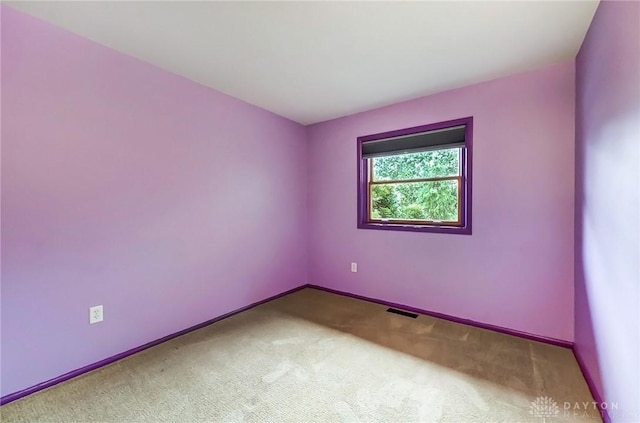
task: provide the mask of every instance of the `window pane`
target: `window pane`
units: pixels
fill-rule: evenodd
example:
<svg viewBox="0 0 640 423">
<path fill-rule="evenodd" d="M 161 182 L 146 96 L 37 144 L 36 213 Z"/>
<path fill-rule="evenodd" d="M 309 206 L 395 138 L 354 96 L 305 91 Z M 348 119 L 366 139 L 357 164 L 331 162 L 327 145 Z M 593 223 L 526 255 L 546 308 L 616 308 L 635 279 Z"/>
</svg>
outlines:
<svg viewBox="0 0 640 423">
<path fill-rule="evenodd" d="M 416 153 L 373 158 L 373 181 L 415 179 L 437 177 L 458 176 L 460 168 L 460 148 L 452 148 L 454 149 L 435 150 Z"/>
<path fill-rule="evenodd" d="M 406 183 L 371 185 L 371 216 L 373 220 L 385 219 L 444 221 L 458 221 L 458 180 L 415 182 Z"/>
</svg>

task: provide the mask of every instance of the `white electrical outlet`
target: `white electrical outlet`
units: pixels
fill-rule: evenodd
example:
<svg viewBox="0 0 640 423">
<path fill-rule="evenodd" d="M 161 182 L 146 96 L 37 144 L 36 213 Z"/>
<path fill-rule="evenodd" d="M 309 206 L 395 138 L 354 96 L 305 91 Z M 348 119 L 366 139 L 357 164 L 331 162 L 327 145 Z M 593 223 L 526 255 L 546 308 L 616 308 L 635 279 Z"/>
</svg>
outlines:
<svg viewBox="0 0 640 423">
<path fill-rule="evenodd" d="M 94 306 L 89 308 L 89 323 L 92 324 L 97 323 L 103 321 L 103 305 L 97 305 L 99 306 Z"/>
<path fill-rule="evenodd" d="M 352 262 L 351 265 L 351 272 L 356 273 L 357 271 L 357 263 Z"/>
</svg>

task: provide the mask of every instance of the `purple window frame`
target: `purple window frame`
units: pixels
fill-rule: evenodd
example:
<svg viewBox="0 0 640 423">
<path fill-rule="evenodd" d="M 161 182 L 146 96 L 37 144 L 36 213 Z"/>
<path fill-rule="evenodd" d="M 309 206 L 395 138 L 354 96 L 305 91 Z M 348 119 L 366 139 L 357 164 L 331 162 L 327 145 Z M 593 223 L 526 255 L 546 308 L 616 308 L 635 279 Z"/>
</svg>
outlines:
<svg viewBox="0 0 640 423">
<path fill-rule="evenodd" d="M 473 116 L 414 127 L 357 137 L 357 176 L 358 180 L 357 189 L 357 229 L 368 229 L 402 231 L 459 234 L 472 235 L 472 174 L 473 132 Z M 404 223 L 376 223 L 368 221 L 368 163 L 362 157 L 362 144 L 366 142 L 442 129 L 465 125 L 465 147 L 462 151 L 462 178 L 464 191 L 462 209 L 462 226 L 413 225 Z"/>
</svg>

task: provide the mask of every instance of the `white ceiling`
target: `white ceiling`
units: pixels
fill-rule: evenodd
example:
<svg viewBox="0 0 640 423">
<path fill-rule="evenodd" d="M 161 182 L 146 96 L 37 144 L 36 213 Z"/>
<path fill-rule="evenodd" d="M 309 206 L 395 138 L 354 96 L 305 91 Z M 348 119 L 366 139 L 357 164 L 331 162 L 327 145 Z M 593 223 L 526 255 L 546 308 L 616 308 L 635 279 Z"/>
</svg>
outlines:
<svg viewBox="0 0 640 423">
<path fill-rule="evenodd" d="M 77 33 L 97 42 L 304 124 L 314 123 L 485 80 L 574 58 L 580 46 L 597 6 L 598 1 L 403 2 L 109 2 L 84 1 L 80 2 L 8 2 L 11 6 Z"/>
</svg>

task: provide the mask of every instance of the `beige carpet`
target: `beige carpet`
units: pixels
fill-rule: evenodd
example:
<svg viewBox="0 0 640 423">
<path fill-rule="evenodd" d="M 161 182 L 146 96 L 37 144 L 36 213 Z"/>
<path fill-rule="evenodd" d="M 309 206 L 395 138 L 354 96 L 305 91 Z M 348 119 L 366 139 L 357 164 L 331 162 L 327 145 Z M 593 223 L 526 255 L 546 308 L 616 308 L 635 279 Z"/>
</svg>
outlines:
<svg viewBox="0 0 640 423">
<path fill-rule="evenodd" d="M 424 316 L 413 319 L 384 312 L 386 307 L 310 289 L 300 291 L 173 340 L 111 365 L 0 408 L 2 422 L 271 422 L 544 422 L 531 413 L 531 402 L 541 395 L 551 397 L 559 405 L 557 416 L 554 409 L 543 409 L 548 423 L 564 421 L 598 421 L 597 411 L 567 415 L 562 404 L 593 400 L 570 350 Z"/>
</svg>

